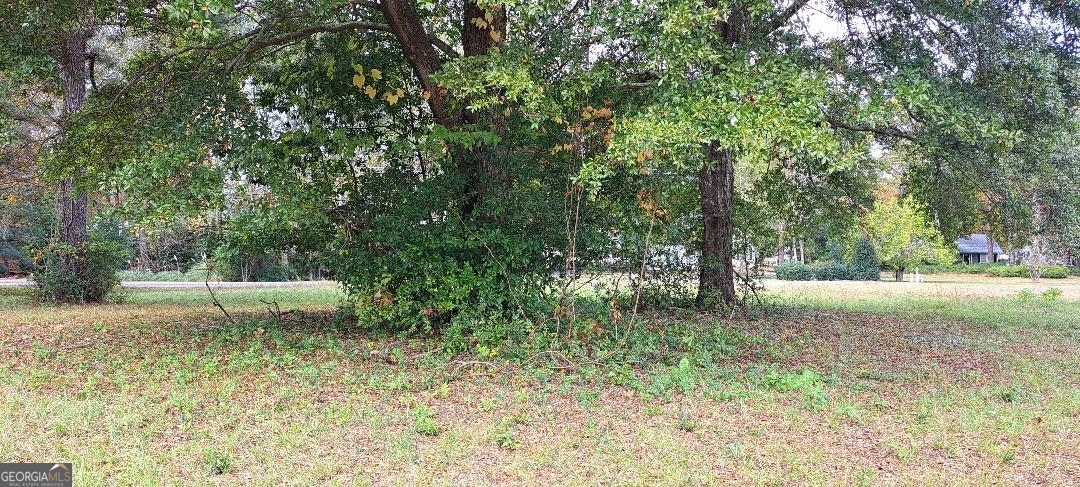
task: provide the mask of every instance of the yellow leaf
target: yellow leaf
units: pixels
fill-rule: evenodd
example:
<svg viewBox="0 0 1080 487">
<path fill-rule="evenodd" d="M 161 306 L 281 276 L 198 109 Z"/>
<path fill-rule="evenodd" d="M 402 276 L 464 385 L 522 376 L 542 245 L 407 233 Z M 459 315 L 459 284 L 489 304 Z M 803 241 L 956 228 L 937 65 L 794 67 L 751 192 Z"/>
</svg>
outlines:
<svg viewBox="0 0 1080 487">
<path fill-rule="evenodd" d="M 382 78 L 381 71 L 377 69 L 371 69 L 371 75 L 373 79 L 377 80 L 381 80 Z"/>
<path fill-rule="evenodd" d="M 426 101 L 429 100 L 429 99 L 431 95 L 427 90 L 423 90 L 421 94 L 422 98 Z"/>
<path fill-rule="evenodd" d="M 17 195 L 15 194 L 9 194 L 7 198 L 7 203 L 9 206 L 13 206 L 17 204 L 19 200 Z"/>
<path fill-rule="evenodd" d="M 397 88 L 395 91 L 397 97 L 401 97 L 404 96 L 405 92 L 400 88 Z"/>
<path fill-rule="evenodd" d="M 365 84 L 365 76 L 361 74 L 355 74 L 352 79 L 352 84 L 358 88 L 362 88 Z"/>
<path fill-rule="evenodd" d="M 485 12 L 484 16 L 487 23 L 492 24 L 494 21 L 494 17 L 493 12 L 489 10 Z"/>
<path fill-rule="evenodd" d="M 353 63 L 351 65 L 356 73 L 363 73 L 363 69 L 362 65 Z"/>
<path fill-rule="evenodd" d="M 374 99 L 377 94 L 377 90 L 372 86 L 371 85 L 367 85 L 364 89 L 364 93 L 368 95 L 370 99 Z"/>
<path fill-rule="evenodd" d="M 470 21 L 478 28 L 481 29 L 486 29 L 488 26 L 488 24 L 484 19 L 480 18 L 474 18 Z"/>
<path fill-rule="evenodd" d="M 489 34 L 493 41 L 497 43 L 501 41 L 502 36 L 501 32 L 500 32 L 496 30 L 490 30 Z"/>
<path fill-rule="evenodd" d="M 384 94 L 384 99 L 391 105 L 393 105 L 397 103 L 400 97 L 400 96 L 394 93 L 387 92 L 385 93 Z"/>
</svg>

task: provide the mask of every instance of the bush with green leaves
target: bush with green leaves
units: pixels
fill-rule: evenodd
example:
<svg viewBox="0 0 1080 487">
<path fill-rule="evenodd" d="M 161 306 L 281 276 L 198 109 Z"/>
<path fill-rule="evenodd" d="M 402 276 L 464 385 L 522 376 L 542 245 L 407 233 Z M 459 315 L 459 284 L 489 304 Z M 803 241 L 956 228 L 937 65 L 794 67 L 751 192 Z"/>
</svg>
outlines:
<svg viewBox="0 0 1080 487">
<path fill-rule="evenodd" d="M 1049 301 L 1057 301 L 1061 299 L 1063 292 L 1060 288 L 1053 287 L 1044 291 L 1041 295 L 1044 300 Z"/>
<path fill-rule="evenodd" d="M 54 240 L 40 251 L 40 258 L 36 260 L 32 278 L 37 286 L 42 300 L 56 302 L 103 302 L 106 296 L 119 282 L 118 272 L 128 259 L 127 242 L 117 236 L 119 232 L 109 229 L 93 228 L 89 236 L 89 241 L 83 246 L 76 248 Z M 85 262 L 85 267 L 80 270 L 73 269 L 64 261 Z"/>
<path fill-rule="evenodd" d="M 874 244 L 865 236 L 859 238 L 854 248 L 850 264 L 851 276 L 852 280 L 870 280 L 875 281 L 880 280 L 881 267 Z"/>
<path fill-rule="evenodd" d="M 985 274 L 991 277 L 1029 277 L 1030 273 L 1030 268 L 1026 265 L 994 265 L 985 268 Z"/>
<path fill-rule="evenodd" d="M 289 271 L 281 262 L 280 254 L 267 251 L 248 251 L 225 247 L 218 247 L 213 254 L 213 272 L 225 281 L 262 282 L 283 281 L 290 280 L 291 276 Z M 199 274 L 201 280 L 205 275 L 205 270 Z"/>
<path fill-rule="evenodd" d="M 778 280 L 801 281 L 808 281 L 813 279 L 813 274 L 809 266 L 800 262 L 786 262 L 776 267 L 776 275 Z"/>
<path fill-rule="evenodd" d="M 811 265 L 811 269 L 814 279 L 820 281 L 846 280 L 850 280 L 852 275 L 851 270 L 849 265 L 842 261 L 827 261 L 817 262 Z"/>
<path fill-rule="evenodd" d="M 1044 266 L 1041 270 L 1040 276 L 1045 278 L 1054 279 L 1063 279 L 1069 277 L 1070 273 L 1069 268 L 1061 265 Z"/>
</svg>

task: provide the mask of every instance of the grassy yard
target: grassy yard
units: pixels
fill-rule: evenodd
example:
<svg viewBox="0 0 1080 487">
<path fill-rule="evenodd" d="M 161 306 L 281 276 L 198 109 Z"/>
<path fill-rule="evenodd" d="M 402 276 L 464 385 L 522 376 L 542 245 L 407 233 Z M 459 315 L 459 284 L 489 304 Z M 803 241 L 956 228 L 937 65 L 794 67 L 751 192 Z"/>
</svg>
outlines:
<svg viewBox="0 0 1080 487">
<path fill-rule="evenodd" d="M 219 291 L 219 298 L 238 323 L 227 325 L 204 291 L 133 292 L 123 304 L 82 307 L 41 307 L 28 304 L 23 290 L 0 290 L 0 461 L 74 461 L 77 485 L 1077 485 L 1080 479 L 1080 288 L 1076 278 L 1040 284 L 769 283 L 767 294 L 777 310 L 756 320 L 703 315 L 651 316 L 652 324 L 635 331 L 620 362 L 568 351 L 534 351 L 521 360 L 446 355 L 436 340 L 405 339 L 362 331 L 332 311 L 339 298 L 335 288 Z"/>
</svg>

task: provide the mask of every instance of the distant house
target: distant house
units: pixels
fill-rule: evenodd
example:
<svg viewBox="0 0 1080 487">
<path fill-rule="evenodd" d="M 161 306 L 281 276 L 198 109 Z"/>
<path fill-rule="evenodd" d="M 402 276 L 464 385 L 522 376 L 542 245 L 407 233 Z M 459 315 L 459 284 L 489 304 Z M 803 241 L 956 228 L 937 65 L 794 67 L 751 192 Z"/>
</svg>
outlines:
<svg viewBox="0 0 1080 487">
<path fill-rule="evenodd" d="M 966 237 L 959 238 L 955 241 L 960 257 L 960 262 L 967 264 L 986 263 L 991 261 L 988 258 L 988 247 L 987 236 L 984 234 L 973 234 Z M 994 261 L 1000 260 L 1004 253 L 995 241 L 993 245 Z"/>
</svg>

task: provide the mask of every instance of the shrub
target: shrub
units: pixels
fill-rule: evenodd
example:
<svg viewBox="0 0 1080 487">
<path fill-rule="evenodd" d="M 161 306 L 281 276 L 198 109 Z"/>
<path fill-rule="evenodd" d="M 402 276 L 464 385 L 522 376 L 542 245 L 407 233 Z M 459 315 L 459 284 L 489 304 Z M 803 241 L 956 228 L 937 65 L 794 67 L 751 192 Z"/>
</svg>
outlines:
<svg viewBox="0 0 1080 487">
<path fill-rule="evenodd" d="M 993 266 L 984 267 L 986 275 L 993 277 L 1010 277 L 1023 278 L 1030 277 L 1030 266 L 1026 265 L 991 265 Z M 1067 278 L 1070 273 L 1068 267 L 1057 265 L 1041 266 L 1040 277 L 1054 279 Z"/>
<path fill-rule="evenodd" d="M 33 274 L 33 279 L 43 300 L 58 302 L 103 302 L 106 296 L 119 281 L 117 272 L 126 261 L 126 247 L 123 243 L 106 239 L 99 233 L 92 233 L 88 243 L 78 248 L 58 242 L 51 242 L 43 251 Z M 65 259 L 85 262 L 82 272 L 77 273 L 62 264 Z"/>
<path fill-rule="evenodd" d="M 850 263 L 851 278 L 855 280 L 873 280 L 875 281 L 880 279 L 881 267 L 876 251 L 872 242 L 867 237 L 861 237 L 856 244 L 853 253 L 852 259 Z"/>
<path fill-rule="evenodd" d="M 803 281 L 809 281 L 814 277 L 810 267 L 800 262 L 787 262 L 776 266 L 776 275 L 778 280 Z"/>
<path fill-rule="evenodd" d="M 283 281 L 290 279 L 289 272 L 282 264 L 280 254 L 272 251 L 245 251 L 222 246 L 215 249 L 213 254 L 214 266 L 214 272 L 226 281 L 250 281 L 254 282 Z M 204 271 L 199 280 L 205 277 Z"/>
<path fill-rule="evenodd" d="M 1053 279 L 1060 279 L 1067 278 L 1070 273 L 1068 267 L 1058 265 L 1049 266 L 1043 267 L 1041 273 L 1041 277 Z"/>
<path fill-rule="evenodd" d="M 820 281 L 847 280 L 851 279 L 851 271 L 849 265 L 843 262 L 835 261 L 816 262 L 811 267 L 814 279 Z"/>
<path fill-rule="evenodd" d="M 1053 287 L 1048 289 L 1042 293 L 1042 299 L 1049 301 L 1055 301 L 1059 300 L 1062 296 L 1064 292 L 1059 288 Z"/>
<path fill-rule="evenodd" d="M 961 265 L 957 270 L 958 272 L 968 274 L 983 274 L 988 273 L 991 268 L 1004 267 L 1006 266 L 999 264 L 976 263 L 978 264 Z"/>
<path fill-rule="evenodd" d="M 993 277 L 1029 277 L 1030 273 L 1030 268 L 1026 265 L 996 265 L 986 267 L 985 270 L 986 275 Z"/>
</svg>

